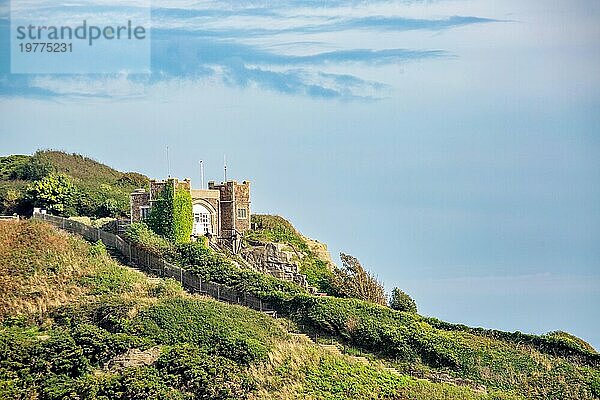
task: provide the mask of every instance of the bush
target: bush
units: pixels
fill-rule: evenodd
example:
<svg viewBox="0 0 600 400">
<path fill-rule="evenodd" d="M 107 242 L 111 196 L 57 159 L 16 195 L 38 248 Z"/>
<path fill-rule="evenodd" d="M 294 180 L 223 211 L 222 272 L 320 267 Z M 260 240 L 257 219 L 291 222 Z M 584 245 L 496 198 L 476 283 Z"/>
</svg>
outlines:
<svg viewBox="0 0 600 400">
<path fill-rule="evenodd" d="M 396 286 L 392 291 L 390 302 L 390 307 L 395 310 L 408 312 L 417 313 L 417 306 L 415 301 L 407 294 L 398 288 Z"/>
<path fill-rule="evenodd" d="M 16 179 L 34 181 L 41 180 L 46 177 L 55 172 L 55 169 L 49 161 L 44 159 L 40 154 L 37 153 L 25 162 L 15 168 L 10 175 L 10 179 Z"/>
<path fill-rule="evenodd" d="M 174 245 L 153 231 L 143 222 L 135 222 L 129 226 L 125 233 L 125 237 L 131 242 L 137 245 L 147 251 L 157 256 L 162 257 L 169 258 L 173 257 L 175 250 Z"/>
<path fill-rule="evenodd" d="M 193 210 L 191 194 L 188 190 L 178 189 L 175 193 L 173 201 L 173 217 L 172 215 L 174 226 L 174 241 L 177 243 L 185 243 L 190 242 L 191 235 L 193 230 Z"/>
<path fill-rule="evenodd" d="M 67 215 L 71 214 L 71 209 L 74 196 L 74 188 L 69 178 L 63 174 L 51 174 L 39 180 L 34 182 L 28 187 L 27 195 L 34 206 L 43 208 L 54 214 L 63 215 Z"/>
<path fill-rule="evenodd" d="M 387 300 L 385 294 L 382 284 L 373 276 L 363 268 L 358 259 L 340 252 L 343 265 L 342 269 L 334 268 L 334 283 L 336 291 L 342 295 L 347 297 L 351 297 L 383 305 L 387 304 Z"/>
<path fill-rule="evenodd" d="M 153 366 L 146 367 L 136 367 L 126 368 L 122 373 L 116 374 L 107 374 L 96 377 L 90 375 L 84 379 L 80 380 L 77 387 L 82 399 L 89 400 L 99 399 L 100 400 L 183 400 L 188 398 L 177 390 L 168 386 L 165 382 L 165 377 Z"/>
<path fill-rule="evenodd" d="M 265 315 L 241 308 L 235 309 L 216 302 L 209 302 L 205 300 L 177 298 L 166 298 L 148 309 L 141 312 L 131 323 L 128 329 L 133 334 L 150 338 L 161 344 L 170 345 L 175 345 L 183 343 L 191 343 L 200 348 L 207 353 L 229 358 L 237 363 L 246 365 L 254 361 L 261 360 L 267 356 L 270 337 L 283 334 Z"/>
<path fill-rule="evenodd" d="M 108 254 L 107 253 L 105 244 L 100 240 L 99 240 L 89 247 L 89 255 L 95 257 L 96 257 Z"/>
<path fill-rule="evenodd" d="M 112 333 L 106 330 L 91 324 L 84 323 L 74 327 L 72 331 L 74 340 L 82 349 L 83 353 L 89 360 L 92 365 L 97 366 L 101 366 L 117 355 L 123 353 L 129 349 L 136 347 L 149 348 L 153 342 L 123 333 Z"/>
<path fill-rule="evenodd" d="M 147 186 L 149 182 L 148 177 L 139 173 L 133 172 L 127 172 L 122 174 L 122 176 L 116 181 L 117 185 L 127 187 L 143 188 Z"/>
<path fill-rule="evenodd" d="M 225 357 L 210 355 L 197 346 L 186 344 L 180 344 L 171 348 L 158 359 L 157 368 L 168 377 L 172 386 L 179 388 L 182 392 L 189 393 L 191 399 L 245 399 L 252 388 L 251 383 L 236 363 Z"/>
</svg>

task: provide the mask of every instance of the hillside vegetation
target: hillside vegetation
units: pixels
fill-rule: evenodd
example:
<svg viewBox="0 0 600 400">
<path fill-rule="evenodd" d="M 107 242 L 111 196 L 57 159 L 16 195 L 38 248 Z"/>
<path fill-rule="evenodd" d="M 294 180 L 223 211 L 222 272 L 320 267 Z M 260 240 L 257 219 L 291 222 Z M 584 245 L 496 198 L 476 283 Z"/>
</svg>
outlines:
<svg viewBox="0 0 600 400">
<path fill-rule="evenodd" d="M 247 245 L 278 241 L 290 250 L 311 284 L 330 296 L 314 296 L 304 287 L 249 269 L 226 253 L 215 252 L 202 241 L 181 243 L 158 235 L 142 222 L 130 225 L 126 239 L 169 261 L 212 281 L 258 296 L 277 310 L 278 319 L 248 309 L 185 293 L 177 281 L 150 278 L 113 260 L 101 242 L 91 244 L 37 221 L 0 221 L 0 398 L 35 399 L 413 399 L 600 399 L 600 356 L 587 342 L 562 331 L 536 335 L 468 327 L 418 315 L 415 304 L 387 306 L 377 299 L 354 295 L 343 283 L 353 284 L 351 271 L 359 271 L 367 283 L 376 285 L 353 257 L 346 257 L 347 270 L 338 269 L 331 261 L 325 246 L 300 234 L 289 222 L 279 216 L 252 215 L 253 229 L 244 236 Z M 96 218 L 126 213 L 126 207 L 112 207 L 135 187 L 144 185 L 147 178 L 135 173 L 124 174 L 82 156 L 46 151 L 30 156 L 0 157 L 0 191 L 4 213 L 43 203 L 52 213 Z M 337 350 L 331 351 L 290 332 L 303 332 Z M 410 298 L 397 296 L 401 301 L 410 303 Z M 356 354 L 368 358 L 358 362 Z"/>
<path fill-rule="evenodd" d="M 96 161 L 78 154 L 68 154 L 64 152 L 47 150 L 36 152 L 33 156 L 15 155 L 0 157 L 0 214 L 30 214 L 33 206 L 40 206 L 51 210 L 58 214 L 68 216 L 84 216 L 97 218 L 106 217 L 117 217 L 125 215 L 129 212 L 129 195 L 134 189 L 147 186 L 148 178 L 143 175 L 132 172 L 122 173 Z"/>
<path fill-rule="evenodd" d="M 149 279 L 140 273 L 118 264 L 108 256 L 102 244 L 90 244 L 36 221 L 2 221 L 0 225 L 0 279 L 8 285 L 0 297 L 0 398 L 29 399 L 261 399 L 269 398 L 290 399 L 437 399 L 456 398 L 461 399 L 518 398 L 498 393 L 488 395 L 475 393 L 469 389 L 442 383 L 433 383 L 391 373 L 378 364 L 363 365 L 346 356 L 331 353 L 307 341 L 288 334 L 286 327 L 294 323 L 284 319 L 275 319 L 245 308 L 187 294 L 173 280 Z"/>
<path fill-rule="evenodd" d="M 149 250 L 165 256 L 171 261 L 200 274 L 204 278 L 253 293 L 276 307 L 278 311 L 306 331 L 334 341 L 354 351 L 365 352 L 407 374 L 431 379 L 458 380 L 484 385 L 489 389 L 540 399 L 592 399 L 598 397 L 600 356 L 584 342 L 568 334 L 554 333 L 542 336 L 496 331 L 451 324 L 432 318 L 426 318 L 412 312 L 400 312 L 384 306 L 353 298 L 323 297 L 313 296 L 294 284 L 252 271 L 242 269 L 221 255 L 214 252 L 201 243 L 174 245 L 155 235 L 141 225 L 133 225 L 129 235 L 130 240 L 143 245 Z M 263 240 L 267 240 L 263 232 L 252 232 Z"/>
</svg>

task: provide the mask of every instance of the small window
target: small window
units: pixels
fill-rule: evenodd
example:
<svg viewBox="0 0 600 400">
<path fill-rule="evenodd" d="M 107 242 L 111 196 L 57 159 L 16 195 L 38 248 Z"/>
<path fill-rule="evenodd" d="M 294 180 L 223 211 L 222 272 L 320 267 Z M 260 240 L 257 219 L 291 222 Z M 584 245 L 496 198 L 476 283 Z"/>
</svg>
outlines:
<svg viewBox="0 0 600 400">
<path fill-rule="evenodd" d="M 150 211 L 150 207 L 148 206 L 141 206 L 140 209 L 140 216 L 141 220 L 144 220 L 148 218 Z"/>
<path fill-rule="evenodd" d="M 247 217 L 247 209 L 245 208 L 238 208 L 237 211 L 237 217 L 240 219 L 246 219 Z"/>
</svg>

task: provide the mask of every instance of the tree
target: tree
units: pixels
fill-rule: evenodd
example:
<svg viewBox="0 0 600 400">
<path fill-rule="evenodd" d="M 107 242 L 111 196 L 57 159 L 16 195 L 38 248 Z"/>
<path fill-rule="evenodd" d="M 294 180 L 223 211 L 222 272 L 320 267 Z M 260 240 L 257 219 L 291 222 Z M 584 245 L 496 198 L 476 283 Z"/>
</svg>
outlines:
<svg viewBox="0 0 600 400">
<path fill-rule="evenodd" d="M 393 288 L 389 306 L 395 310 L 409 312 L 413 313 L 417 313 L 417 307 L 416 303 L 408 294 L 399 289 L 398 287 Z"/>
<path fill-rule="evenodd" d="M 56 174 L 52 173 L 47 176 L 29 185 L 27 192 L 27 196 L 34 206 L 44 208 L 52 213 L 63 215 L 68 211 L 73 200 L 74 189 L 69 177 L 63 174 Z"/>
<path fill-rule="evenodd" d="M 343 264 L 342 268 L 335 268 L 333 281 L 338 293 L 344 296 L 356 298 L 367 301 L 383 305 L 387 305 L 387 301 L 383 286 L 376 278 L 363 268 L 358 259 L 352 256 L 340 252 L 340 256 Z"/>
<path fill-rule="evenodd" d="M 10 187 L 5 193 L 0 194 L 0 209 L 3 213 L 7 214 L 11 214 L 19 212 L 19 207 L 23 197 L 21 192 Z"/>
<path fill-rule="evenodd" d="M 193 227 L 193 220 L 192 201 L 190 193 L 185 189 L 175 189 L 174 180 L 168 179 L 164 188 L 152 206 L 148 220 L 148 225 L 154 232 L 175 243 L 189 242 Z"/>
<path fill-rule="evenodd" d="M 33 181 L 40 180 L 52 174 L 55 170 L 53 166 L 46 160 L 42 159 L 39 152 L 30 158 L 29 158 L 27 162 L 20 165 L 12 171 L 10 178 L 13 179 L 17 179 Z"/>
</svg>

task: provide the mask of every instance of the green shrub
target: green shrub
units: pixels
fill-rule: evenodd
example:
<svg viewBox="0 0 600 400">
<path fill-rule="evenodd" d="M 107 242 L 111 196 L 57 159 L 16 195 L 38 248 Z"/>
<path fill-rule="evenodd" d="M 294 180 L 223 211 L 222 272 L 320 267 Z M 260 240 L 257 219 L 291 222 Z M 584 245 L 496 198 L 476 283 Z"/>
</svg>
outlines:
<svg viewBox="0 0 600 400">
<path fill-rule="evenodd" d="M 57 308 L 51 313 L 51 317 L 60 325 L 68 329 L 72 329 L 78 325 L 85 324 L 92 324 L 113 333 L 121 332 L 128 323 L 131 310 L 136 306 L 136 301 L 129 299 L 126 300 L 112 294 L 108 293 L 91 300 L 72 304 L 68 304 Z"/>
<path fill-rule="evenodd" d="M 391 308 L 395 310 L 408 312 L 417 313 L 417 306 L 415 301 L 407 294 L 398 288 L 393 288 L 391 297 L 389 305 Z"/>
<path fill-rule="evenodd" d="M 183 289 L 180 282 L 174 279 L 170 278 L 163 278 L 154 285 L 149 292 L 150 295 L 154 297 L 171 297 L 183 294 Z"/>
<path fill-rule="evenodd" d="M 543 336 L 566 344 L 571 347 L 580 349 L 582 352 L 596 353 L 596 350 L 588 343 L 580 338 L 566 332 L 562 331 L 555 331 L 547 333 Z"/>
<path fill-rule="evenodd" d="M 566 340 L 551 335 L 541 336 L 523 333 L 518 331 L 514 332 L 508 332 L 491 329 L 469 327 L 465 325 L 446 322 L 432 317 L 428 317 L 423 319 L 434 327 L 441 330 L 465 332 L 476 336 L 489 338 L 515 344 L 522 345 L 526 344 L 533 347 L 540 352 L 554 356 L 563 357 L 574 362 L 591 366 L 596 368 L 600 367 L 600 354 L 585 349 L 571 340 Z"/>
<path fill-rule="evenodd" d="M 137 245 L 143 249 L 157 256 L 162 257 L 169 258 L 173 257 L 175 249 L 172 243 L 157 234 L 153 231 L 143 222 L 135 222 L 129 226 L 125 233 L 125 237 L 131 242 Z"/>
<path fill-rule="evenodd" d="M 175 189 L 175 183 L 173 179 L 168 179 L 158 197 L 154 202 L 148 220 L 148 225 L 154 232 L 172 242 L 177 243 L 182 243 L 189 242 L 193 227 L 193 221 L 192 200 L 189 191 L 185 189 Z"/>
<path fill-rule="evenodd" d="M 90 375 L 78 382 L 77 390 L 81 394 L 76 398 L 81 398 L 87 400 L 183 400 L 188 398 L 179 391 L 168 386 L 165 382 L 165 377 L 153 366 L 146 367 L 134 367 L 126 368 L 122 373 L 101 375 L 97 377 Z"/>
<path fill-rule="evenodd" d="M 128 188 L 134 187 L 137 188 L 145 188 L 149 183 L 148 177 L 142 174 L 135 172 L 126 172 L 121 175 L 121 177 L 117 179 L 116 184 L 123 187 Z"/>
<path fill-rule="evenodd" d="M 84 286 L 91 288 L 90 294 L 97 295 L 114 293 L 115 294 L 129 292 L 133 287 L 134 283 L 143 279 L 141 276 L 131 271 L 114 264 L 105 262 L 93 273 L 82 277 L 79 282 Z"/>
<path fill-rule="evenodd" d="M 49 161 L 43 158 L 40 154 L 36 153 L 34 156 L 30 157 L 25 162 L 21 162 L 10 172 L 10 179 L 15 179 L 33 181 L 41 180 L 56 171 L 56 170 Z"/>
<path fill-rule="evenodd" d="M 174 298 L 166 298 L 148 309 L 143 311 L 133 320 L 128 328 L 129 333 L 150 338 L 159 343 L 169 345 L 174 345 L 182 343 L 192 343 L 208 353 L 226 357 L 240 364 L 248 364 L 254 361 L 264 359 L 268 351 L 269 344 L 273 337 L 281 336 L 283 332 L 266 315 L 240 307 L 231 307 L 218 302 L 194 299 Z"/>
<path fill-rule="evenodd" d="M 19 179 L 23 179 L 19 177 L 20 173 L 19 171 L 29 162 L 31 156 L 25 155 L 10 155 L 8 156 L 0 157 L 0 180 Z"/>
<path fill-rule="evenodd" d="M 279 216 L 271 215 L 252 214 L 251 217 L 251 222 L 254 227 L 254 230 L 247 233 L 246 236 L 248 240 L 263 242 L 276 242 L 289 244 L 298 250 L 309 250 L 307 245 L 301 236 L 293 226 L 293 225 L 283 218 Z"/>
<path fill-rule="evenodd" d="M 83 350 L 75 342 L 67 330 L 58 328 L 47 331 L 40 331 L 35 328 L 8 327 L 0 329 L 0 368 L 18 374 L 29 374 L 39 377 L 51 374 L 65 374 L 76 377 L 80 376 L 88 370 L 89 366 L 87 359 L 83 356 Z"/>
<path fill-rule="evenodd" d="M 70 215 L 72 204 L 74 197 L 74 189 L 69 177 L 63 174 L 50 174 L 41 179 L 34 182 L 27 188 L 27 196 L 34 206 L 43 208 L 54 214 L 63 215 Z"/>
<path fill-rule="evenodd" d="M 337 292 L 346 297 L 351 297 L 383 305 L 387 304 L 387 300 L 385 294 L 383 286 L 373 275 L 364 269 L 358 259 L 352 256 L 340 253 L 343 265 L 343 268 L 335 268 L 333 272 L 334 284 Z"/>
<path fill-rule="evenodd" d="M 253 388 L 252 384 L 245 375 L 239 366 L 228 358 L 209 354 L 197 346 L 186 344 L 180 344 L 171 348 L 160 357 L 157 362 L 157 369 L 168 376 L 171 386 L 178 388 L 183 392 L 189 393 L 191 399 L 244 399 Z"/>
<path fill-rule="evenodd" d="M 153 345 L 151 341 L 123 333 L 112 333 L 106 330 L 91 324 L 81 324 L 76 326 L 72 329 L 74 341 L 82 348 L 83 352 L 93 366 L 101 366 L 117 355 L 123 353 L 132 348 L 147 348 Z"/>
<path fill-rule="evenodd" d="M 108 254 L 107 253 L 106 246 L 100 239 L 93 244 L 89 247 L 89 255 L 95 257 L 96 257 Z"/>
</svg>

